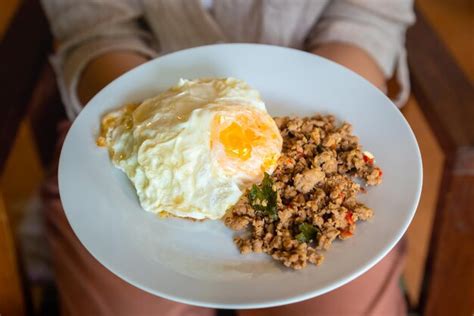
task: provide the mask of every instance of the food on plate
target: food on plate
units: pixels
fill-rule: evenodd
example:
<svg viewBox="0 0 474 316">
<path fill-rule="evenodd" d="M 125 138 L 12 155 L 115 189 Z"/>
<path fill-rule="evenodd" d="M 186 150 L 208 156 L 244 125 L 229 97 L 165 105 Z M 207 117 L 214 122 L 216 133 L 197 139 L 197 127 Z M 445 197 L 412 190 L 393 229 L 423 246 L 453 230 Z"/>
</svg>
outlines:
<svg viewBox="0 0 474 316">
<path fill-rule="evenodd" d="M 374 157 L 371 153 L 362 151 L 357 137 L 352 134 L 352 127 L 349 123 L 337 124 L 333 116 L 317 115 L 313 117 L 301 118 L 280 117 L 275 119 L 283 137 L 283 149 L 275 170 L 272 175 L 266 174 L 262 182 L 251 187 L 227 213 L 224 220 L 227 226 L 237 231 L 246 232 L 233 239 L 242 253 L 261 252 L 268 254 L 288 267 L 301 270 L 309 263 L 320 264 L 324 258 L 321 250 L 327 250 L 336 238 L 347 239 L 354 234 L 356 222 L 370 219 L 373 215 L 373 210 L 357 200 L 357 194 L 366 190 L 355 181 L 356 177 L 362 180 L 368 185 L 378 185 L 382 179 L 382 171 L 375 163 Z"/>
<path fill-rule="evenodd" d="M 177 85 L 158 95 L 139 104 L 131 104 L 106 114 L 102 119 L 100 135 L 97 140 L 98 145 L 107 147 L 113 164 L 125 173 L 134 185 L 141 205 L 145 210 L 150 212 L 194 219 L 219 219 L 224 215 L 227 209 L 236 203 L 247 188 L 263 179 L 265 173 L 271 174 L 275 168 L 281 152 L 282 138 L 275 122 L 267 112 L 258 92 L 242 81 L 233 78 L 215 79 L 181 80 Z"/>
<path fill-rule="evenodd" d="M 180 80 L 178 84 L 155 97 L 138 104 L 131 104 L 106 114 L 102 119 L 100 135 L 97 140 L 98 145 L 107 147 L 112 163 L 126 174 L 135 187 L 141 206 L 147 211 L 165 216 L 169 215 L 194 219 L 223 219 L 226 225 L 240 234 L 234 240 L 242 254 L 253 252 L 268 254 L 288 267 L 301 270 L 309 263 L 320 264 L 324 258 L 321 250 L 327 250 L 335 239 L 347 239 L 354 234 L 356 222 L 371 219 L 374 211 L 357 200 L 357 193 L 366 191 L 355 179 L 360 179 L 367 185 L 378 185 L 382 178 L 382 170 L 377 166 L 371 153 L 362 151 L 356 136 L 352 135 L 352 126 L 347 123 L 338 124 L 332 115 L 299 118 L 281 117 L 273 119 L 267 112 L 258 92 L 242 81 L 233 78 L 215 79 Z"/>
</svg>

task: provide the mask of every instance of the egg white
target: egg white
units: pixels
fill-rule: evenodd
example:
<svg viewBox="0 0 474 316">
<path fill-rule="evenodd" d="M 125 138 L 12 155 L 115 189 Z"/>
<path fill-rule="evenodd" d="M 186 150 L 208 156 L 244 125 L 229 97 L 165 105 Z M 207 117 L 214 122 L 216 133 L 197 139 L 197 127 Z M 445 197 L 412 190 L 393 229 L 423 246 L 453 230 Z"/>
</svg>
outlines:
<svg viewBox="0 0 474 316">
<path fill-rule="evenodd" d="M 245 189 L 242 185 L 246 175 L 227 174 L 215 163 L 210 148 L 210 127 L 216 111 L 231 106 L 233 111 L 241 111 L 250 106 L 267 116 L 265 106 L 257 91 L 249 87 L 245 82 L 232 78 L 219 79 L 181 80 L 178 85 L 153 98 L 146 100 L 137 107 L 127 112 L 121 109 L 108 114 L 103 121 L 105 143 L 109 150 L 114 165 L 125 173 L 134 185 L 142 207 L 147 211 L 155 213 L 167 213 L 181 217 L 218 219 L 222 217 L 227 209 L 237 202 Z M 112 123 L 104 127 L 106 121 Z"/>
</svg>

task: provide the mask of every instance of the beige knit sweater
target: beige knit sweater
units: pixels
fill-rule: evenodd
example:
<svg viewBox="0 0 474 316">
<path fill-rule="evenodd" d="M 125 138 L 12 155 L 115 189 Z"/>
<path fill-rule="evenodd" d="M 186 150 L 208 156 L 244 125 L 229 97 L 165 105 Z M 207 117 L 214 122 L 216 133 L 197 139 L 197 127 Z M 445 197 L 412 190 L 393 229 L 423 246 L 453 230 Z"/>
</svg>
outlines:
<svg viewBox="0 0 474 316">
<path fill-rule="evenodd" d="M 406 100 L 409 88 L 404 42 L 406 28 L 414 21 L 412 0 L 214 0 L 210 10 L 205 10 L 200 0 L 42 0 L 54 35 L 61 45 L 51 60 L 57 74 L 59 86 L 69 119 L 74 119 L 82 108 L 75 93 L 79 75 L 89 61 L 99 55 L 112 50 L 133 50 L 150 57 L 200 45 L 224 42 L 246 42 L 271 44 L 309 50 L 325 42 L 343 42 L 356 45 L 364 49 L 374 57 L 388 79 L 395 73 L 402 87 L 401 93 L 395 101 L 400 105 Z"/>
</svg>

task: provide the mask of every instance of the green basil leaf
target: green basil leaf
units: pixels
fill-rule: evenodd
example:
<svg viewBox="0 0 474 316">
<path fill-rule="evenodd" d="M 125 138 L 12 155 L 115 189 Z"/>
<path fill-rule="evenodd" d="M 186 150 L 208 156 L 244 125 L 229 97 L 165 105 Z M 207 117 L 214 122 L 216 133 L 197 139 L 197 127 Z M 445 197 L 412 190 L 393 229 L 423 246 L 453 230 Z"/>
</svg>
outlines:
<svg viewBox="0 0 474 316">
<path fill-rule="evenodd" d="M 273 182 L 269 175 L 270 174 L 265 173 L 264 178 L 259 186 L 254 184 L 250 190 L 248 196 L 251 206 L 257 211 L 262 213 L 266 216 L 273 220 L 277 219 L 277 192 L 273 188 Z"/>
<path fill-rule="evenodd" d="M 295 237 L 298 241 L 302 243 L 304 242 L 308 243 L 311 242 L 316 239 L 320 229 L 308 223 L 303 223 L 299 225 L 299 232 Z"/>
</svg>

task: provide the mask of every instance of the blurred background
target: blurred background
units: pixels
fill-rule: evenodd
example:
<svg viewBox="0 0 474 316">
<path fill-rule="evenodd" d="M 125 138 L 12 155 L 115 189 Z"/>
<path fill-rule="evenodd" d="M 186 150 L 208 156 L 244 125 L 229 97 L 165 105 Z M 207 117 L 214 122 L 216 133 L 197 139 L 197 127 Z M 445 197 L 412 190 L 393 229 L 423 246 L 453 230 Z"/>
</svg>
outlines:
<svg viewBox="0 0 474 316">
<path fill-rule="evenodd" d="M 408 102 L 402 111 L 415 133 L 422 153 L 424 168 L 424 179 L 422 196 L 415 218 L 408 231 L 409 253 L 401 283 L 410 307 L 410 315 L 474 315 L 474 48 L 474 0 L 417 0 L 417 22 L 407 33 L 408 59 L 411 73 L 412 93 Z M 0 0 L 0 99 L 3 103 L 0 107 L 0 315 L 57 315 L 57 295 L 45 241 L 42 231 L 39 192 L 53 155 L 56 136 L 56 123 L 64 116 L 53 73 L 47 61 L 53 44 L 44 15 L 37 1 L 23 0 Z"/>
</svg>

